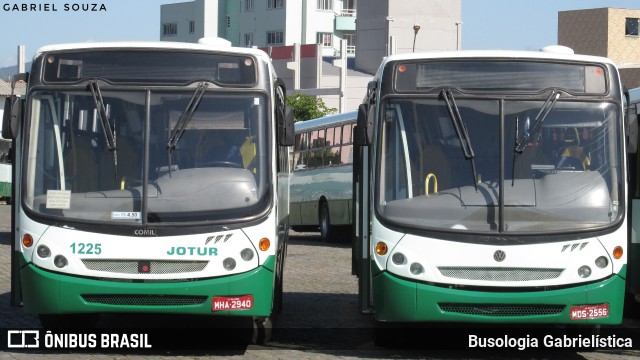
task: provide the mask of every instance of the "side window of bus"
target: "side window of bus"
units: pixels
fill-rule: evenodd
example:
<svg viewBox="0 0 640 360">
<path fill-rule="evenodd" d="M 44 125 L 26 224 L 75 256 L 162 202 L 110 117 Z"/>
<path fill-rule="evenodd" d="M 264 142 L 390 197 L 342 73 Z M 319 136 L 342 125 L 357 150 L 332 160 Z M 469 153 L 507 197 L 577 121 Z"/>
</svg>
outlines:
<svg viewBox="0 0 640 360">
<path fill-rule="evenodd" d="M 325 140 L 325 133 L 324 129 L 312 131 L 310 135 L 310 151 L 307 164 L 310 169 L 323 167 L 323 156 Z"/>
<path fill-rule="evenodd" d="M 353 164 L 353 129 L 356 124 L 349 124 L 343 126 L 342 130 L 341 153 L 341 157 L 340 164 Z"/>
<path fill-rule="evenodd" d="M 338 145 L 336 148 L 336 127 L 330 127 L 325 130 L 325 141 L 324 166 L 335 166 L 339 164 L 340 160 L 340 148 Z"/>
<path fill-rule="evenodd" d="M 340 127 L 330 127 L 326 129 L 326 149 L 324 165 L 326 167 L 331 166 L 335 166 L 340 165 L 340 137 L 339 139 Z"/>
<path fill-rule="evenodd" d="M 294 168 L 293 166 L 294 171 L 307 170 L 307 165 L 305 157 L 308 146 L 308 133 L 300 133 L 295 135 L 294 152 Z"/>
</svg>

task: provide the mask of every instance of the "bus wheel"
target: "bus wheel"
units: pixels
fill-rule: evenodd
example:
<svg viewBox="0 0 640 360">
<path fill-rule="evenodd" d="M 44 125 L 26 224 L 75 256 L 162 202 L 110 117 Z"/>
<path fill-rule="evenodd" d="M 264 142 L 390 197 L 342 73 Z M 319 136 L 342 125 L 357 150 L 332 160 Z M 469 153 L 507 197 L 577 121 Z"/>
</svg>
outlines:
<svg viewBox="0 0 640 360">
<path fill-rule="evenodd" d="M 89 313 L 85 314 L 39 314 L 39 319 L 43 328 L 47 329 L 51 328 L 55 329 L 72 328 L 94 328 L 99 320 L 99 314 L 93 313 Z"/>
<path fill-rule="evenodd" d="M 319 222 L 320 232 L 321 238 L 323 242 L 332 242 L 333 231 L 334 232 L 330 223 L 330 218 L 329 214 L 328 205 L 324 202 L 320 204 L 319 218 Z"/>
<path fill-rule="evenodd" d="M 275 281 L 274 285 L 273 298 L 272 315 L 275 316 L 279 315 L 281 313 L 283 305 L 283 284 L 284 266 L 284 262 L 286 255 L 286 242 L 282 248 L 278 257 L 276 270 L 275 275 Z"/>
<path fill-rule="evenodd" d="M 272 327 L 271 317 L 254 317 L 253 322 L 253 330 L 251 342 L 258 345 L 263 345 L 269 342 L 271 338 L 273 325 Z"/>
</svg>

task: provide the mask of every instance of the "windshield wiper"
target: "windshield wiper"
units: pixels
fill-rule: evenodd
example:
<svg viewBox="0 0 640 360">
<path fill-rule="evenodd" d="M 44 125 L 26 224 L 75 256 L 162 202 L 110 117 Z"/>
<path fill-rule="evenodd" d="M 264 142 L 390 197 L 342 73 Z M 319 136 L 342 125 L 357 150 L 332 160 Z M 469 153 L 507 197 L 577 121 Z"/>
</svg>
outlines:
<svg viewBox="0 0 640 360">
<path fill-rule="evenodd" d="M 172 166 L 171 159 L 171 153 L 180 140 L 187 126 L 201 101 L 202 98 L 209 84 L 201 81 L 198 85 L 185 109 L 182 113 L 171 133 L 170 137 L 167 144 L 168 154 L 168 163 L 169 175 L 171 175 L 171 170 Z"/>
<path fill-rule="evenodd" d="M 89 81 L 89 88 L 92 94 L 97 113 L 102 125 L 103 132 L 108 150 L 113 152 L 114 158 L 114 166 L 115 180 L 118 181 L 118 171 L 117 140 L 115 119 L 112 127 L 109 120 L 103 98 L 98 84 L 98 80 Z"/>
<path fill-rule="evenodd" d="M 448 111 L 453 123 L 455 131 L 460 142 L 463 153 L 466 159 L 471 161 L 472 170 L 474 179 L 474 184 L 476 191 L 478 190 L 477 186 L 478 180 L 474 157 L 475 155 L 471 143 L 467 128 L 461 116 L 453 95 L 450 89 L 445 89 L 440 92 L 447 106 Z"/>
<path fill-rule="evenodd" d="M 538 131 L 541 128 L 542 124 L 551 110 L 552 110 L 560 96 L 560 91 L 554 89 L 549 96 L 541 108 L 530 127 L 519 136 L 516 140 L 516 144 L 515 151 L 518 153 L 522 153 L 526 148 L 529 141 Z"/>
</svg>

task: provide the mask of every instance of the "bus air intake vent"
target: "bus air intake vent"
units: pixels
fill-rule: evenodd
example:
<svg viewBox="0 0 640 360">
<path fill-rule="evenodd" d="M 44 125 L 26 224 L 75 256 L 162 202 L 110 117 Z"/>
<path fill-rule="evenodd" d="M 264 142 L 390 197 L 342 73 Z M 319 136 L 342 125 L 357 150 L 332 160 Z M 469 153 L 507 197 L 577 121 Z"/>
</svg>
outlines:
<svg viewBox="0 0 640 360">
<path fill-rule="evenodd" d="M 158 260 L 144 261 L 148 266 L 148 271 L 142 272 L 140 270 L 141 261 L 133 260 L 110 260 L 88 259 L 83 259 L 82 261 L 86 267 L 90 270 L 119 274 L 175 274 L 197 272 L 202 271 L 208 263 L 208 261 L 168 261 Z"/>
<path fill-rule="evenodd" d="M 120 306 L 180 306 L 199 305 L 205 302 L 208 296 L 167 295 L 133 295 L 119 294 L 115 295 L 111 294 L 86 294 L 81 296 L 87 303 Z"/>
<path fill-rule="evenodd" d="M 494 317 L 527 317 L 534 316 L 555 315 L 560 313 L 565 309 L 565 305 L 541 304 L 478 304 L 456 303 L 439 303 L 438 305 L 443 312 L 471 315 Z"/>
<path fill-rule="evenodd" d="M 487 281 L 507 281 L 511 282 L 534 281 L 554 279 L 560 276 L 564 269 L 534 268 L 511 268 L 489 267 L 437 267 L 443 276 L 457 279 Z"/>
</svg>

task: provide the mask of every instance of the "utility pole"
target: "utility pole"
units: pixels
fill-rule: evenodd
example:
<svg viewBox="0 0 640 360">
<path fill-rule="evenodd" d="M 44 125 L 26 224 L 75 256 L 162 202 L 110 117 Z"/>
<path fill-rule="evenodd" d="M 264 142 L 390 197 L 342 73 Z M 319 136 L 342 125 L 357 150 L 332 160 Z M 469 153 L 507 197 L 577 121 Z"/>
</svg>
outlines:
<svg viewBox="0 0 640 360">
<path fill-rule="evenodd" d="M 17 73 L 24 73 L 25 71 L 25 45 L 20 45 L 18 46 L 17 55 Z"/>
</svg>

